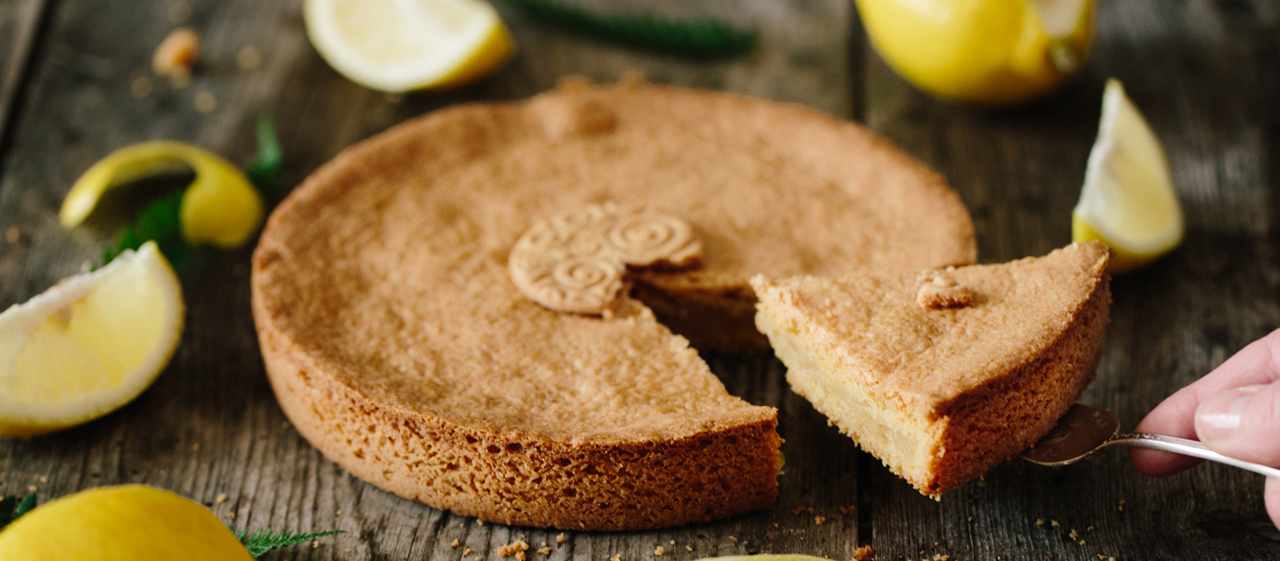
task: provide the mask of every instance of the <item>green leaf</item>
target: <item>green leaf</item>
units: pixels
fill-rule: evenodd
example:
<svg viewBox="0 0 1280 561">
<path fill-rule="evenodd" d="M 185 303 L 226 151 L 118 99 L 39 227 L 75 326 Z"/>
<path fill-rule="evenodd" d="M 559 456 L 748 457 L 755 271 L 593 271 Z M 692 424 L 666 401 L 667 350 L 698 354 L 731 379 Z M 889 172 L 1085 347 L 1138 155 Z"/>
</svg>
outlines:
<svg viewBox="0 0 1280 561">
<path fill-rule="evenodd" d="M 758 43 L 758 33 L 753 30 L 743 30 L 713 18 L 700 18 L 688 20 L 678 20 L 650 12 L 630 12 L 613 15 L 595 13 L 579 6 L 555 0 L 501 0 L 505 5 L 517 10 L 530 19 L 542 24 L 602 41 L 642 49 L 693 58 L 707 59 L 726 58 L 742 55 L 751 52 Z"/>
<path fill-rule="evenodd" d="M 14 521 L 34 508 L 36 503 L 36 493 L 33 492 L 26 495 L 19 503 L 18 496 L 7 496 L 0 499 L 0 529 L 2 529 Z"/>
<path fill-rule="evenodd" d="M 259 191 L 263 195 L 270 194 L 278 187 L 279 177 L 283 164 L 283 152 L 273 120 L 269 114 L 263 114 L 258 121 L 256 130 L 258 147 L 258 152 L 255 158 L 244 167 L 245 174 Z"/>
<path fill-rule="evenodd" d="M 257 558 L 272 550 L 299 544 L 322 537 L 342 533 L 342 531 L 329 531 L 306 534 L 296 534 L 286 530 L 282 530 L 277 533 L 270 530 L 260 530 L 248 537 L 247 530 L 243 530 L 236 536 L 245 546 L 253 557 Z"/>
<path fill-rule="evenodd" d="M 180 218 L 182 201 L 185 191 L 184 187 L 172 191 L 147 205 L 140 213 L 134 224 L 124 226 L 116 235 L 113 243 L 104 249 L 103 266 L 109 263 L 116 257 L 128 250 L 136 250 L 147 241 L 154 240 L 161 252 L 175 269 L 179 268 L 195 254 L 196 249 L 186 242 L 182 235 Z"/>
</svg>

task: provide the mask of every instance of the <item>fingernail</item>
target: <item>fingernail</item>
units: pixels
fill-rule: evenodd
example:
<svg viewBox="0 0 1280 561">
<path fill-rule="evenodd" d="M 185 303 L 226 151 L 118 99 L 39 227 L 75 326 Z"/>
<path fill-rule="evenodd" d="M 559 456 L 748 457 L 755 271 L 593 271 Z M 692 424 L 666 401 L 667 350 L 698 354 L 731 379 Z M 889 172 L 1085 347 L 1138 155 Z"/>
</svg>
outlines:
<svg viewBox="0 0 1280 561">
<path fill-rule="evenodd" d="M 1245 386 L 1216 393 L 1205 400 L 1199 405 L 1196 411 L 1195 426 L 1198 438 L 1203 442 L 1229 439 L 1241 423 L 1241 414 L 1250 396 L 1258 391 L 1263 386 Z"/>
</svg>

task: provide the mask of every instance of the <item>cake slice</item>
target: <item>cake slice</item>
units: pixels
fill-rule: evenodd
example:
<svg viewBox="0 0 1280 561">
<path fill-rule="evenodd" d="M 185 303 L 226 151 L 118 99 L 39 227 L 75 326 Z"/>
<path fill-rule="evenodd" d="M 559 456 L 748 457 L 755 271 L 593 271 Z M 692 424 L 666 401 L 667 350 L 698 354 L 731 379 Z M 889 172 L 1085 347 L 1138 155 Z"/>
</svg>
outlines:
<svg viewBox="0 0 1280 561">
<path fill-rule="evenodd" d="M 937 497 L 1025 449 L 1050 430 L 1094 377 L 1110 302 L 1107 271 L 1109 252 L 1103 244 L 1073 244 L 1041 258 L 1028 258 L 1004 264 L 971 266 L 895 274 L 855 274 L 838 280 L 804 275 L 774 282 L 757 275 L 751 282 L 759 300 L 756 322 L 786 366 L 788 383 L 845 433 L 925 495 Z"/>
</svg>

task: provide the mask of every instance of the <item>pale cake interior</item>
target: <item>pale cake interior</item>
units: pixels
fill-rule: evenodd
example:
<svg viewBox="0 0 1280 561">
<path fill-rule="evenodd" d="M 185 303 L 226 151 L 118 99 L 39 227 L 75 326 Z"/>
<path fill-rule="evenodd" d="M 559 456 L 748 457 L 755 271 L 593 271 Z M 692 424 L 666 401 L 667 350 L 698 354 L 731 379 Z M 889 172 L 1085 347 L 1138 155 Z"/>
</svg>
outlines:
<svg viewBox="0 0 1280 561">
<path fill-rule="evenodd" d="M 565 89 L 526 102 L 461 105 L 438 111 L 348 149 L 294 190 L 268 220 L 253 262 L 254 313 L 269 378 L 285 412 L 308 440 L 350 472 L 387 490 L 462 514 L 506 523 L 581 529 L 638 529 L 704 521 L 771 506 L 776 496 L 776 411 L 731 397 L 682 334 L 721 333 L 714 346 L 733 349 L 752 336 L 750 274 L 837 274 L 860 268 L 911 268 L 971 262 L 975 252 L 968 212 L 940 176 L 861 127 L 805 108 L 730 95 L 651 86 Z M 650 307 L 628 298 L 608 318 L 556 313 L 525 299 L 509 280 L 507 258 L 514 243 L 538 218 L 605 200 L 671 214 L 690 223 L 704 248 L 703 267 L 689 272 L 646 271 L 636 280 L 642 301 L 672 303 Z M 699 304 L 686 322 L 665 322 Z"/>
<path fill-rule="evenodd" d="M 752 281 L 760 300 L 757 324 L 788 369 L 788 383 L 861 446 L 926 495 L 936 496 L 986 472 L 989 468 L 1026 448 L 1049 430 L 1093 378 L 1110 300 L 1106 276 L 1107 250 L 1098 244 L 1080 244 L 1056 251 L 1043 258 L 1029 258 L 1006 264 L 954 268 L 945 273 L 974 295 L 971 306 L 931 309 L 916 300 L 920 288 L 936 271 L 899 274 L 856 274 L 838 280 L 804 276 L 772 282 L 760 276 Z"/>
</svg>

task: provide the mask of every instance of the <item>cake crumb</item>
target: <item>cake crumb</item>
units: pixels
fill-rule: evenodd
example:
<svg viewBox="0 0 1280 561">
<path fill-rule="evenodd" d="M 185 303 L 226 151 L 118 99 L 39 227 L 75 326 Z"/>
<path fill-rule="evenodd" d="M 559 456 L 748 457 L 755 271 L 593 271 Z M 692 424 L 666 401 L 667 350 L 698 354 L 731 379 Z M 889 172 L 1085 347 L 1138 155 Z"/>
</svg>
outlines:
<svg viewBox="0 0 1280 561">
<path fill-rule="evenodd" d="M 736 542 L 739 540 L 734 536 L 728 536 L 728 539 L 731 541 Z"/>
<path fill-rule="evenodd" d="M 230 512 L 224 515 L 227 519 L 234 520 L 236 516 L 236 513 L 232 512 Z"/>
<path fill-rule="evenodd" d="M 675 541 L 674 540 L 670 540 L 669 543 L 669 545 L 675 545 Z"/>
<path fill-rule="evenodd" d="M 806 512 L 813 513 L 812 508 L 804 506 L 798 506 L 791 510 L 793 515 L 798 516 Z"/>
<path fill-rule="evenodd" d="M 563 543 L 565 539 L 565 534 L 561 533 L 556 536 L 556 542 L 559 543 Z"/>
<path fill-rule="evenodd" d="M 451 547 L 456 548 L 460 546 L 461 544 L 459 540 L 458 539 L 454 539 L 451 543 Z"/>
<path fill-rule="evenodd" d="M 1038 526 L 1043 526 L 1045 523 L 1044 519 L 1040 518 L 1036 520 L 1035 524 Z"/>
<path fill-rule="evenodd" d="M 927 309 L 941 309 L 967 307 L 972 303 L 974 295 L 972 291 L 966 287 L 959 285 L 950 275 L 938 274 L 937 276 L 922 284 L 918 290 L 916 299 L 918 304 Z M 979 480 L 978 487 L 985 487 L 985 482 Z"/>
<path fill-rule="evenodd" d="M 215 504 L 221 504 L 226 502 L 228 497 L 226 493 L 219 493 L 215 498 Z"/>
<path fill-rule="evenodd" d="M 862 545 L 854 551 L 854 561 L 866 561 L 872 559 L 874 555 L 874 551 L 870 545 Z"/>
<path fill-rule="evenodd" d="M 610 556 L 610 561 L 621 561 L 621 554 L 619 553 L 615 553 L 611 558 Z"/>
<path fill-rule="evenodd" d="M 1050 520 L 1050 525 L 1053 527 L 1058 527 L 1061 525 L 1055 520 Z"/>
<path fill-rule="evenodd" d="M 1079 534 L 1078 533 L 1075 529 L 1071 529 L 1068 535 L 1071 539 L 1075 540 L 1079 538 Z"/>
<path fill-rule="evenodd" d="M 50 479 L 46 476 L 41 476 L 38 478 L 41 483 L 47 483 L 49 480 Z"/>
<path fill-rule="evenodd" d="M 827 520 L 826 517 L 822 516 L 815 516 L 814 520 L 817 525 L 821 525 L 825 524 L 826 520 Z"/>
<path fill-rule="evenodd" d="M 15 226 L 10 226 L 6 231 L 6 240 L 10 243 L 16 243 L 21 240 L 21 230 Z"/>
<path fill-rule="evenodd" d="M 202 90 L 196 94 L 193 103 L 196 110 L 201 113 L 210 113 L 217 109 L 217 97 L 211 92 L 207 90 Z"/>
<path fill-rule="evenodd" d="M 515 542 L 495 548 L 495 552 L 501 557 L 506 557 L 513 556 L 519 561 L 525 561 L 526 556 L 524 552 L 529 549 L 529 545 L 524 540 L 516 540 Z"/>
<path fill-rule="evenodd" d="M 469 547 L 464 549 L 463 555 L 469 555 L 473 552 L 472 551 Z"/>
<path fill-rule="evenodd" d="M 192 452 L 197 452 L 199 451 L 201 447 L 199 443 L 194 443 L 196 444 L 192 444 L 191 449 Z"/>
<path fill-rule="evenodd" d="M 259 67 L 262 61 L 262 57 L 260 51 L 252 45 L 248 45 L 241 48 L 236 55 L 236 64 L 239 69 L 243 71 L 248 71 L 253 70 Z"/>
<path fill-rule="evenodd" d="M 841 513 L 847 515 L 851 515 L 856 514 L 857 508 L 856 510 L 856 505 L 852 505 L 847 507 L 840 507 Z"/>
<path fill-rule="evenodd" d="M 1122 512 L 1124 511 L 1124 507 L 1126 503 L 1125 499 L 1120 499 L 1118 505 L 1118 510 Z"/>
<path fill-rule="evenodd" d="M 693 549 L 690 545 L 686 545 L 686 550 L 692 553 Z"/>
<path fill-rule="evenodd" d="M 552 551 L 550 547 L 543 542 L 543 545 L 536 552 L 543 555 L 549 555 Z"/>
<path fill-rule="evenodd" d="M 654 551 L 654 555 L 659 556 L 660 556 L 664 555 L 665 551 L 663 547 L 661 546 L 657 546 Z"/>
<path fill-rule="evenodd" d="M 949 555 L 941 554 L 935 554 L 932 559 L 934 561 L 949 561 Z"/>
<path fill-rule="evenodd" d="M 38 491 L 38 487 L 34 485 L 32 485 L 28 487 L 28 491 L 32 493 L 34 493 Z"/>
<path fill-rule="evenodd" d="M 477 525 L 482 526 L 484 525 L 484 521 L 480 519 L 477 519 L 476 521 Z"/>
<path fill-rule="evenodd" d="M 169 76 L 181 73 L 190 74 L 200 54 L 201 39 L 198 33 L 191 27 L 181 27 L 170 32 L 159 44 L 153 54 L 152 63 L 153 72 L 158 75 Z"/>
</svg>

